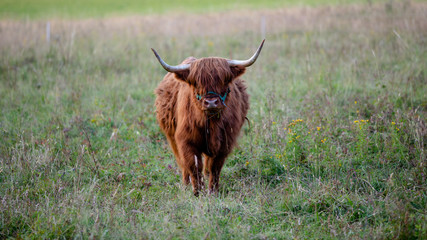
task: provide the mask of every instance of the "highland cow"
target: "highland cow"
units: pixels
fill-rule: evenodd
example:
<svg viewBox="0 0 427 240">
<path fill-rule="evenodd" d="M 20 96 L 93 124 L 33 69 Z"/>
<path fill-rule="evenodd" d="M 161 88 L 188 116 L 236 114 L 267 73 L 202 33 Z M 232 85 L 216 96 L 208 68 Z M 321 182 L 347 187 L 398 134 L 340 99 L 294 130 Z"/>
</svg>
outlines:
<svg viewBox="0 0 427 240">
<path fill-rule="evenodd" d="M 175 156 L 182 173 L 182 182 L 187 185 L 191 182 L 194 194 L 198 196 L 200 188 L 204 185 L 201 172 L 209 179 L 209 193 L 218 191 L 218 187 L 221 170 L 226 158 L 234 147 L 241 128 L 244 123 L 249 107 L 249 99 L 244 81 L 239 77 L 244 73 L 246 68 L 252 65 L 256 60 L 260 53 L 264 43 L 263 41 L 253 56 L 247 60 L 228 60 L 223 58 L 211 57 L 198 59 L 191 57 L 184 60 L 180 65 L 171 66 L 164 62 L 154 49 L 152 49 L 155 55 L 162 66 L 168 72 L 155 91 L 157 96 L 155 102 L 157 117 L 160 127 L 165 134 Z"/>
</svg>

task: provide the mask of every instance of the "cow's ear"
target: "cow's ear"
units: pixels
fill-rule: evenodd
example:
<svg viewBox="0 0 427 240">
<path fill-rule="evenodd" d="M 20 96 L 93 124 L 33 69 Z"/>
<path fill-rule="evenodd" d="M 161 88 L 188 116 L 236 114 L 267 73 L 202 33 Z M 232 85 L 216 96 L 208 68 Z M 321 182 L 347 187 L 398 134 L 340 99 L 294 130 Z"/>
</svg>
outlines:
<svg viewBox="0 0 427 240">
<path fill-rule="evenodd" d="M 190 74 L 190 69 L 186 69 L 188 70 L 184 70 L 175 72 L 175 77 L 179 80 L 189 83 L 191 82 L 188 80 L 189 72 Z M 191 56 L 187 58 L 180 64 L 190 64 L 196 60 L 198 60 L 197 59 Z"/>
<path fill-rule="evenodd" d="M 234 66 L 230 67 L 230 68 L 232 72 L 234 77 L 233 79 L 238 77 L 245 73 L 246 68 L 245 67 L 237 66 Z"/>
<path fill-rule="evenodd" d="M 183 81 L 188 82 L 188 80 L 189 70 L 184 70 L 182 71 L 178 71 L 174 73 L 176 78 L 179 80 Z"/>
</svg>

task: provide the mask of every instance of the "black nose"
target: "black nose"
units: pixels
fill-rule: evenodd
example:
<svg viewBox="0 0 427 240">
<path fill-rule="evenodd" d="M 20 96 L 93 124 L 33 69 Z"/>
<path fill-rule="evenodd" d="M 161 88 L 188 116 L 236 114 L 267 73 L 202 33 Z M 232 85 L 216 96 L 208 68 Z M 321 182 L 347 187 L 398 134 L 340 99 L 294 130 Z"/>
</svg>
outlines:
<svg viewBox="0 0 427 240">
<path fill-rule="evenodd" d="M 218 107 L 219 101 L 217 98 L 205 98 L 203 102 L 204 107 L 208 109 L 210 108 L 214 108 Z"/>
</svg>

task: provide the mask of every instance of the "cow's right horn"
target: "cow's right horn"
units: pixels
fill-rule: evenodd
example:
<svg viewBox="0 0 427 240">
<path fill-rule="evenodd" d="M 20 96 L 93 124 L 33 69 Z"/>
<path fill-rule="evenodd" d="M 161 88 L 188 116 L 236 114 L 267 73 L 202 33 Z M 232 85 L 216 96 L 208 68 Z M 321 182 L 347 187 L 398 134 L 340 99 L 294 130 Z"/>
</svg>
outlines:
<svg viewBox="0 0 427 240">
<path fill-rule="evenodd" d="M 265 39 L 264 39 L 259 47 L 255 53 L 250 59 L 246 60 L 228 60 L 229 66 L 235 66 L 248 67 L 252 65 L 257 59 L 260 53 L 262 48 L 265 41 Z"/>
<path fill-rule="evenodd" d="M 188 70 L 190 68 L 190 64 L 183 64 L 175 66 L 171 66 L 169 65 L 165 62 L 162 59 L 154 49 L 152 47 L 152 50 L 158 60 L 162 66 L 165 70 L 172 73 L 180 71 Z"/>
</svg>

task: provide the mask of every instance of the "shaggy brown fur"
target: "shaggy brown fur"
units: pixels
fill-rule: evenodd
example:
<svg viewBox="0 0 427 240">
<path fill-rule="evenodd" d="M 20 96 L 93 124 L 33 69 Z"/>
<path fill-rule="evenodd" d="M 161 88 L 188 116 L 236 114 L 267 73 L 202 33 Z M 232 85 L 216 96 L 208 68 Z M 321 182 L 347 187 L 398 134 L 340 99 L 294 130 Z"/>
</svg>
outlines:
<svg viewBox="0 0 427 240">
<path fill-rule="evenodd" d="M 238 77 L 245 72 L 245 68 L 229 66 L 226 59 L 218 58 L 208 58 L 196 59 L 190 56 L 182 64 L 191 64 L 189 70 L 175 73 L 168 73 L 155 91 L 157 97 L 155 102 L 157 113 L 157 119 L 174 153 L 177 162 L 182 172 L 182 177 L 184 184 L 192 183 L 194 195 L 198 195 L 199 189 L 203 186 L 202 171 L 209 177 L 209 192 L 214 192 L 218 190 L 219 176 L 225 160 L 235 144 L 249 107 L 248 96 L 244 82 Z M 203 106 L 202 101 L 196 98 L 196 94 L 209 98 L 218 97 L 207 94 L 209 92 L 215 92 L 222 96 L 226 93 L 228 88 L 230 90 L 224 102 L 226 106 L 220 104 L 219 108 L 214 112 L 207 111 Z M 205 160 L 202 162 L 202 155 Z"/>
</svg>

